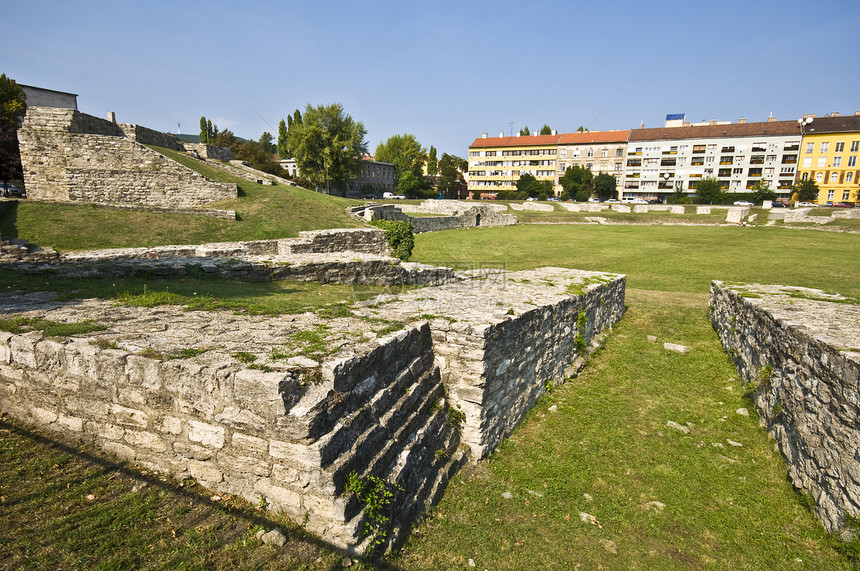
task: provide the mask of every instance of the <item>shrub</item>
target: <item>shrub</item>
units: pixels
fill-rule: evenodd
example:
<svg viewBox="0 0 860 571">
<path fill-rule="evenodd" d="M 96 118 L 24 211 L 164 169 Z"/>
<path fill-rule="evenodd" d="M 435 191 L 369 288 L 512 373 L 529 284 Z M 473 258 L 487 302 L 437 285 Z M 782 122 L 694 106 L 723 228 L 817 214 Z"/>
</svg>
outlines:
<svg viewBox="0 0 860 571">
<path fill-rule="evenodd" d="M 393 251 L 393 255 L 404 261 L 408 260 L 411 255 L 414 245 L 413 227 L 411 223 L 404 221 L 391 221 L 374 218 L 371 224 L 384 230 L 387 241 Z"/>
</svg>

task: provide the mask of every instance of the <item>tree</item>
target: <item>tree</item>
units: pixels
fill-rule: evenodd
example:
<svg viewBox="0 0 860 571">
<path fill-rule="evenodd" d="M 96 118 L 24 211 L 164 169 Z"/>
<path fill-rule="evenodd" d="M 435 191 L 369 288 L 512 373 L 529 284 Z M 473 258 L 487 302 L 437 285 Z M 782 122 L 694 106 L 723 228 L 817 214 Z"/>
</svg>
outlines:
<svg viewBox="0 0 860 571">
<path fill-rule="evenodd" d="M 552 130 L 550 126 L 546 124 L 541 128 L 540 135 L 550 135 L 552 134 Z"/>
<path fill-rule="evenodd" d="M 696 194 L 700 202 L 708 204 L 723 204 L 726 200 L 726 195 L 722 188 L 718 179 L 711 177 L 706 177 L 697 182 L 696 187 Z"/>
<path fill-rule="evenodd" d="M 419 198 L 422 194 L 422 185 L 421 180 L 410 171 L 406 171 L 398 178 L 396 187 L 398 192 L 409 198 Z"/>
<path fill-rule="evenodd" d="M 200 123 L 200 140 L 205 144 L 212 145 L 216 144 L 215 140 L 219 133 L 217 126 L 213 124 L 211 120 L 208 120 L 205 116 L 201 116 Z"/>
<path fill-rule="evenodd" d="M 588 169 L 575 165 L 567 168 L 564 174 L 560 177 L 559 182 L 563 189 L 572 197 L 578 201 L 586 201 L 589 197 L 591 190 L 593 177 L 593 173 Z"/>
<path fill-rule="evenodd" d="M 814 180 L 810 179 L 806 179 L 798 182 L 794 186 L 794 192 L 796 192 L 800 201 L 810 201 L 817 200 L 819 195 L 820 189 Z"/>
<path fill-rule="evenodd" d="M 437 188 L 444 198 L 459 198 L 461 192 L 465 186 L 462 172 L 468 169 L 468 162 L 460 157 L 443 153 L 439 163 L 439 175 Z"/>
<path fill-rule="evenodd" d="M 580 125 L 577 130 L 577 132 L 589 132 L 589 129 L 581 125 Z"/>
<path fill-rule="evenodd" d="M 319 187 L 324 187 L 330 194 L 332 187 L 345 195 L 345 184 L 359 173 L 361 155 L 367 154 L 366 130 L 363 124 L 354 120 L 349 114 L 345 113 L 340 103 L 316 106 L 307 105 L 303 116 L 297 113 L 287 138 L 288 146 L 293 154 L 301 175 Z"/>
<path fill-rule="evenodd" d="M 412 134 L 393 135 L 386 141 L 378 145 L 375 152 L 375 160 L 394 164 L 398 180 L 405 172 L 411 172 L 415 177 L 419 178 L 423 176 L 423 167 L 427 157 L 427 151 Z"/>
<path fill-rule="evenodd" d="M 291 157 L 287 143 L 287 139 L 288 127 L 284 120 L 282 119 L 279 124 L 278 134 L 277 151 L 278 154 L 281 159 L 289 159 Z M 292 118 L 288 116 L 291 124 L 292 122 Z"/>
<path fill-rule="evenodd" d="M 430 176 L 435 176 L 439 171 L 437 156 L 437 151 L 434 146 L 431 145 L 428 155 L 427 164 L 427 174 Z"/>
<path fill-rule="evenodd" d="M 616 185 L 617 183 L 615 177 L 606 173 L 599 173 L 593 180 L 593 187 L 596 194 L 601 201 L 616 197 Z"/>
<path fill-rule="evenodd" d="M 263 151 L 269 154 L 274 154 L 278 151 L 273 141 L 273 136 L 267 132 L 263 132 L 258 142 L 260 146 Z"/>
<path fill-rule="evenodd" d="M 529 130 L 528 126 L 526 126 L 519 131 L 520 136 L 528 136 L 531 134 Z"/>
<path fill-rule="evenodd" d="M 3 190 L 6 190 L 8 181 L 15 179 L 23 179 L 23 173 L 17 136 L 16 132 L 26 111 L 26 95 L 16 82 L 2 74 L 0 78 L 0 180 L 3 184 Z"/>
<path fill-rule="evenodd" d="M 755 183 L 754 188 L 754 202 L 760 204 L 767 200 L 773 201 L 777 199 L 777 193 L 770 188 L 768 182 L 764 180 Z"/>
</svg>

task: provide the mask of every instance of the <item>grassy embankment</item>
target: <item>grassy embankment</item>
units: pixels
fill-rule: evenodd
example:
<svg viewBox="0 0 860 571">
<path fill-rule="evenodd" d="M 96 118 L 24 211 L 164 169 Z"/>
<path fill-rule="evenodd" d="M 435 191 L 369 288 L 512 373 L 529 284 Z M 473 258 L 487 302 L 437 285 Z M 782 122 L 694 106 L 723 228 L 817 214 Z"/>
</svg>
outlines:
<svg viewBox="0 0 860 571">
<path fill-rule="evenodd" d="M 549 393 L 508 441 L 486 461 L 456 477 L 438 508 L 392 562 L 405 568 L 464 568 L 472 558 L 479 568 L 730 569 L 837 569 L 850 567 L 785 478 L 785 467 L 741 394 L 736 374 L 706 319 L 707 289 L 711 279 L 813 286 L 859 298 L 857 236 L 757 228 L 526 226 L 444 232 L 417 236 L 414 260 L 458 265 L 503 264 L 512 270 L 550 265 L 628 273 L 628 313 L 582 375 Z M 194 486 L 179 487 L 102 461 L 52 444 L 8 425 L 0 433 L 0 534 L 9 568 L 164 567 L 184 562 L 187 567 L 331 568 L 340 558 L 282 521 L 231 498 L 212 499 Z M 251 537 L 258 527 L 287 526 L 291 540 L 285 552 L 258 545 Z M 693 349 L 687 356 L 663 351 L 664 340 L 687 345 Z M 669 420 L 691 426 L 688 436 L 665 425 Z M 249 298 L 281 297 L 265 288 Z M 657 335 L 658 344 L 648 343 L 645 335 Z M 749 408 L 750 417 L 737 414 L 738 408 Z M 149 486 L 135 488 L 137 481 L 149 479 Z M 80 290 L 85 284 L 66 284 Z"/>
</svg>

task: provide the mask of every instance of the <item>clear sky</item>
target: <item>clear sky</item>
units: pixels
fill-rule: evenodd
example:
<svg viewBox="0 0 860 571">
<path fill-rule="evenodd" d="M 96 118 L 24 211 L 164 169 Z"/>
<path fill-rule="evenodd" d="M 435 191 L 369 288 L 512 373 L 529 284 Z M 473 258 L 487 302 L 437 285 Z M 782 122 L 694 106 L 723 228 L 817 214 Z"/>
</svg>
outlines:
<svg viewBox="0 0 860 571">
<path fill-rule="evenodd" d="M 465 158 L 469 144 L 485 130 L 492 136 L 527 126 L 534 130 L 546 124 L 564 133 L 583 125 L 594 131 L 662 126 L 667 113 L 686 113 L 688 120 L 764 121 L 771 113 L 781 119 L 795 119 L 806 113 L 860 112 L 860 2 L 856 0 L 724 0 L 720 2 L 496 0 L 492 1 L 297 1 L 5 0 L 0 8 L 0 71 L 18 82 L 77 94 L 80 111 L 102 117 L 114 110 L 118 120 L 169 132 L 198 133 L 201 114 L 242 137 L 256 139 L 266 130 L 276 136 L 279 121 L 306 104 L 342 103 L 347 112 L 366 126 L 370 151 L 393 134 L 413 133 L 424 145 Z"/>
</svg>

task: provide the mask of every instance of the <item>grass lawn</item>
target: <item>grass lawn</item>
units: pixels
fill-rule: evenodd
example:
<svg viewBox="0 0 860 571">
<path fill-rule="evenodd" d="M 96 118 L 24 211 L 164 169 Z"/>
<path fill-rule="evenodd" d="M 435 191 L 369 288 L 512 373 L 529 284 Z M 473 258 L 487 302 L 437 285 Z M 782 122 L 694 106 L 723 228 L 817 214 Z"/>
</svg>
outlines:
<svg viewBox="0 0 860 571">
<path fill-rule="evenodd" d="M 811 286 L 860 298 L 858 236 L 776 228 L 533 225 L 450 231 L 417 235 L 413 261 L 459 266 L 502 265 L 514 270 L 551 265 L 628 274 L 628 312 L 582 374 L 546 395 L 510 438 L 488 459 L 456 476 L 439 505 L 389 564 L 406 569 L 465 569 L 473 559 L 478 569 L 850 569 L 852 563 L 840 553 L 787 480 L 784 462 L 758 424 L 751 404 L 743 399 L 735 371 L 706 318 L 708 289 L 711 279 Z M 341 559 L 292 527 L 287 549 L 279 553 L 251 539 L 256 528 L 272 526 L 273 517 L 235 500 L 213 501 L 199 489 L 193 494 L 168 483 L 151 483 L 146 493 L 131 492 L 141 472 L 102 466 L 97 452 L 92 461 L 8 424 L 0 427 L 0 539 L 10 568 L 70 568 L 97 567 L 274 568 L 283 552 L 282 567 L 330 569 Z M 249 287 L 243 304 L 286 295 L 262 284 L 260 292 Z M 686 356 L 662 350 L 662 342 L 682 343 L 693 349 Z M 189 297 L 179 284 L 163 283 L 159 287 Z M 213 299 L 241 297 L 210 287 Z M 66 284 L 71 287 L 97 295 L 96 285 Z M 669 420 L 690 428 L 689 435 L 668 426 Z M 25 279 L 2 273 L 0 280 Z M 646 335 L 657 335 L 658 343 L 648 343 Z"/>
<path fill-rule="evenodd" d="M 303 189 L 281 185 L 263 186 L 196 162 L 196 168 L 211 179 L 221 182 L 236 182 L 241 193 L 237 199 L 212 203 L 208 207 L 236 211 L 240 219 L 236 221 L 218 219 L 200 215 L 153 213 L 78 205 L 21 200 L 17 206 L 0 214 L 0 233 L 7 237 L 28 239 L 32 244 L 64 251 L 122 247 L 132 247 L 281 238 L 297 236 L 299 231 L 332 228 L 355 227 L 362 225 L 346 213 L 346 207 L 357 202 Z M 176 156 L 180 160 L 195 163 L 191 158 Z M 158 149 L 171 156 L 180 154 Z"/>
</svg>

